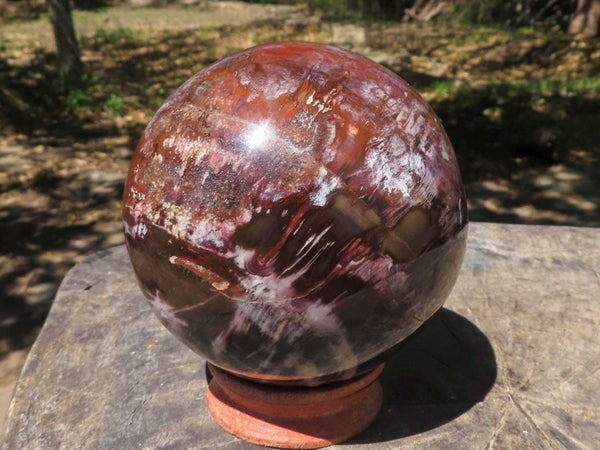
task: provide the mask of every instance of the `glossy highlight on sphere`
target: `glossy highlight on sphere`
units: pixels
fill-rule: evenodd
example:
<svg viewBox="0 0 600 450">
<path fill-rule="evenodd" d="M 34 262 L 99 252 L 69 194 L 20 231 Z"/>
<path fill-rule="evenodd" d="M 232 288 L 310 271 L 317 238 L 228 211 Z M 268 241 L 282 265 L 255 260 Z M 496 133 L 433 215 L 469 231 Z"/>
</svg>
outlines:
<svg viewBox="0 0 600 450">
<path fill-rule="evenodd" d="M 409 335 L 440 308 L 454 285 L 465 249 L 467 224 L 465 196 L 454 152 L 439 119 L 415 91 L 395 74 L 367 59 L 332 46 L 297 42 L 262 45 L 230 56 L 202 70 L 177 89 L 152 118 L 135 152 L 125 188 L 123 215 L 127 246 L 139 284 L 161 322 L 184 342 L 215 365 L 238 374 L 269 381 L 313 382 L 329 377 L 348 376 Z"/>
</svg>

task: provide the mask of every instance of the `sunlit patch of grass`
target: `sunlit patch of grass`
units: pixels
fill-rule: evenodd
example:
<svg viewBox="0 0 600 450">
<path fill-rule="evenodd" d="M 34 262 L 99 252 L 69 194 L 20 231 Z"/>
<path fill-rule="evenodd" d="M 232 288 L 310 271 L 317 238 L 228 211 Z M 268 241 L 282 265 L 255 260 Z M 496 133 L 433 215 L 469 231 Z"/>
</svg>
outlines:
<svg viewBox="0 0 600 450">
<path fill-rule="evenodd" d="M 108 29 L 99 28 L 96 32 L 94 37 L 98 40 L 109 44 L 116 45 L 128 42 L 136 42 L 143 41 L 145 37 L 144 33 L 140 31 L 134 31 L 128 28 Z"/>
<path fill-rule="evenodd" d="M 102 83 L 102 79 L 105 74 L 101 71 L 92 74 L 84 73 L 81 82 L 81 86 L 75 89 L 71 89 L 66 92 L 65 99 L 66 106 L 75 112 L 83 108 L 91 107 L 100 101 L 104 89 Z"/>
<path fill-rule="evenodd" d="M 176 61 L 178 64 L 182 64 L 186 63 L 190 60 L 191 56 L 191 54 L 189 53 L 185 53 L 183 54 L 178 56 L 176 60 Z"/>
<path fill-rule="evenodd" d="M 72 9 L 72 15 L 74 23 L 83 24 L 81 25 L 89 24 L 96 25 L 100 21 L 105 19 L 106 13 L 111 10 L 106 7 L 100 7 L 89 10 Z"/>
<path fill-rule="evenodd" d="M 206 51 L 207 56 L 208 56 L 212 58 L 216 57 L 217 53 L 217 51 L 216 47 L 211 45 L 212 46 L 208 46 L 205 51 Z"/>
<path fill-rule="evenodd" d="M 583 93 L 596 94 L 600 94 L 600 77 L 584 77 L 582 78 L 573 78 L 567 79 L 562 82 L 563 88 L 566 93 L 571 93 L 576 92 Z"/>
<path fill-rule="evenodd" d="M 92 104 L 92 97 L 91 92 L 87 89 L 81 89 L 80 88 L 69 91 L 66 97 L 66 103 L 69 108 L 76 110 L 82 107 L 88 106 Z"/>
<path fill-rule="evenodd" d="M 515 88 L 527 91 L 533 96 L 547 96 L 558 95 L 562 96 L 581 95 L 596 95 L 600 94 L 600 78 L 590 77 L 576 77 L 572 78 L 559 79 L 545 78 L 533 78 L 525 81 L 519 80 L 514 82 Z"/>
<path fill-rule="evenodd" d="M 109 97 L 106 102 L 106 106 L 108 110 L 108 114 L 110 118 L 114 118 L 123 116 L 125 112 L 125 101 L 122 96 L 116 93 L 111 93 Z"/>
<path fill-rule="evenodd" d="M 209 38 L 212 30 L 209 28 L 201 28 L 197 30 L 196 29 L 195 33 L 197 37 L 201 39 L 205 39 Z"/>
<path fill-rule="evenodd" d="M 454 80 L 444 80 L 440 81 L 433 82 L 432 89 L 435 94 L 442 95 L 448 95 L 454 89 L 455 85 L 455 84 Z"/>
<path fill-rule="evenodd" d="M 549 108 L 555 111 L 561 111 L 557 103 L 559 99 L 576 96 L 583 98 L 600 96 L 600 80 L 592 77 L 578 77 L 569 79 L 535 78 L 525 80 L 521 79 L 498 83 L 457 83 L 451 80 L 446 80 L 435 82 L 432 87 L 433 92 L 437 94 L 440 101 L 449 100 L 463 108 L 480 107 L 481 112 L 488 110 L 487 114 L 495 117 L 499 116 L 495 107 L 510 108 L 525 107 L 547 112 Z"/>
</svg>

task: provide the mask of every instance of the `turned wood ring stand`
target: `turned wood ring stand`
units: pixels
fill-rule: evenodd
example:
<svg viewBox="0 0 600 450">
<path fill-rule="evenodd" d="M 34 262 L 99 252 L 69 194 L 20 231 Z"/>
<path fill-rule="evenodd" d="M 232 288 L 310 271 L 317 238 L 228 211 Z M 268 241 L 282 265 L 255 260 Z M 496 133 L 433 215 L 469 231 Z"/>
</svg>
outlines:
<svg viewBox="0 0 600 450">
<path fill-rule="evenodd" d="M 244 379 L 226 372 L 208 363 L 208 367 L 213 377 L 209 384 L 207 395 L 208 408 L 215 421 L 226 431 L 242 439 L 255 444 L 273 447 L 307 449 L 318 448 L 342 442 L 364 430 L 373 422 L 382 404 L 382 388 L 377 379 L 383 369 L 383 364 L 369 372 L 347 381 L 332 383 L 315 387 L 285 387 L 262 384 Z"/>
</svg>

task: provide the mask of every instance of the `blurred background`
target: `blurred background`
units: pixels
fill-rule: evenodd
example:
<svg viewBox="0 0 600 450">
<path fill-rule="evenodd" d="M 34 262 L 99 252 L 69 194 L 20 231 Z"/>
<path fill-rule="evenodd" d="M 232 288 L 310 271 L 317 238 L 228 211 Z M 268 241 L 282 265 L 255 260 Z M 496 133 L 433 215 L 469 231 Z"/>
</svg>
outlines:
<svg viewBox="0 0 600 450">
<path fill-rule="evenodd" d="M 206 65 L 233 52 L 265 42 L 290 39 L 332 43 L 367 56 L 393 70 L 415 87 L 439 114 L 456 150 L 468 194 L 471 220 L 534 224 L 600 227 L 600 0 L 304 0 L 275 2 L 127 0 L 0 0 L 0 423 L 26 354 L 44 321 L 60 282 L 70 267 L 94 251 L 123 243 L 119 209 L 124 180 L 136 143 L 155 110 L 177 86 Z"/>
</svg>

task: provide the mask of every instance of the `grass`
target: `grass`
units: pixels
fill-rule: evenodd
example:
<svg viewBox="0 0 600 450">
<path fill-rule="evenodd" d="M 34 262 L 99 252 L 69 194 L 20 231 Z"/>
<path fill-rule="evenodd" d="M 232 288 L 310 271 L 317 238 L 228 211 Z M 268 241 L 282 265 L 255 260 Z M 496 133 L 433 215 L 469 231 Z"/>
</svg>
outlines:
<svg viewBox="0 0 600 450">
<path fill-rule="evenodd" d="M 120 95 L 112 92 L 106 102 L 106 106 L 108 111 L 109 118 L 113 119 L 117 117 L 122 117 L 125 112 L 125 101 Z"/>
<path fill-rule="evenodd" d="M 207 56 L 211 58 L 214 58 L 217 54 L 217 49 L 214 45 L 210 45 L 206 47 L 205 51 Z"/>
<path fill-rule="evenodd" d="M 145 34 L 139 31 L 133 31 L 128 28 L 107 29 L 100 28 L 96 30 L 92 40 L 98 43 L 116 45 L 118 45 L 129 42 L 142 42 L 146 38 Z"/>
<path fill-rule="evenodd" d="M 445 96 L 449 94 L 454 89 L 455 85 L 455 81 L 453 80 L 444 80 L 440 81 L 436 81 L 432 86 L 432 89 L 434 93 L 438 95 Z"/>
<path fill-rule="evenodd" d="M 596 95 L 600 94 L 600 78 L 594 77 L 575 77 L 577 78 L 557 79 L 538 79 L 528 80 L 524 83 L 526 88 L 533 93 L 548 95 L 555 95 L 555 94 L 568 96 L 571 95 Z"/>
</svg>

